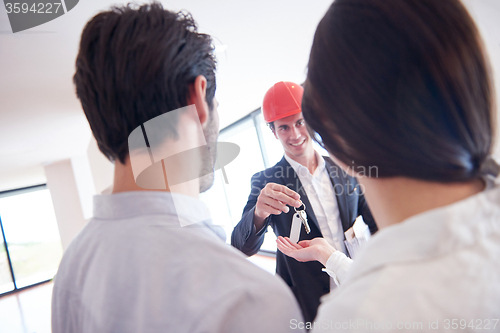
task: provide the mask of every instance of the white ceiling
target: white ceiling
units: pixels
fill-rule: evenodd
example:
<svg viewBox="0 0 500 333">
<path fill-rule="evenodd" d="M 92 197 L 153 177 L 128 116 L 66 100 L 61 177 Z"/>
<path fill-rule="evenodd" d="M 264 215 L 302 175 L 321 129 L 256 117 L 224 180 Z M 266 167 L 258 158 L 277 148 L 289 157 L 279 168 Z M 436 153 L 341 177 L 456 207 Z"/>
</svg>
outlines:
<svg viewBox="0 0 500 333">
<path fill-rule="evenodd" d="M 23 32 L 12 34 L 4 6 L 0 4 L 0 190 L 22 186 L 44 181 L 42 164 L 82 154 L 87 148 L 90 137 L 90 130 L 74 92 L 72 78 L 80 33 L 85 23 L 98 12 L 120 2 L 105 0 L 80 0 L 77 6 L 66 14 L 50 22 Z M 264 93 L 274 83 L 281 80 L 301 81 L 305 79 L 307 61 L 315 28 L 332 0 L 262 0 L 244 1 L 216 0 L 212 1 L 190 0 L 163 0 L 164 7 L 173 10 L 189 10 L 199 25 L 200 31 L 211 34 L 219 45 L 227 45 L 227 50 L 218 54 L 217 97 L 220 103 L 219 110 L 222 128 L 259 107 Z M 472 14 L 479 23 L 495 67 L 500 69 L 500 0 L 466 0 Z"/>
<path fill-rule="evenodd" d="M 77 6 L 66 14 L 50 22 L 23 32 L 12 34 L 4 6 L 0 5 L 0 188 L 15 187 L 25 170 L 27 180 L 29 174 L 37 173 L 43 182 L 43 170 L 39 165 L 85 153 L 91 134 L 79 103 L 75 96 L 72 78 L 80 33 L 85 23 L 98 12 L 120 2 L 105 0 L 80 0 Z M 173 10 L 189 10 L 199 25 L 200 31 L 214 35 L 217 44 L 227 45 L 226 51 L 217 54 L 219 63 L 217 96 L 222 127 L 235 121 L 258 107 L 267 88 L 279 80 L 303 81 L 305 77 L 305 69 L 315 27 L 330 4 L 330 0 L 230 1 L 173 0 L 162 2 L 165 8 Z"/>
</svg>

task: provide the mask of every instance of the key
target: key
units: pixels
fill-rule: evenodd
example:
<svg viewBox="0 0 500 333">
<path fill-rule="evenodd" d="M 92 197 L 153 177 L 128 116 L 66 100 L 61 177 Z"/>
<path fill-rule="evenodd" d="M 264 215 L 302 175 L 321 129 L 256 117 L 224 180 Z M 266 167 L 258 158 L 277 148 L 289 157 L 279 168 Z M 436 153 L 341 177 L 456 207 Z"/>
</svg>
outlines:
<svg viewBox="0 0 500 333">
<path fill-rule="evenodd" d="M 306 210 L 303 210 L 299 211 L 300 218 L 301 218 L 305 228 L 306 233 L 309 234 L 311 230 L 307 220 L 307 215 L 305 211 Z"/>
<path fill-rule="evenodd" d="M 294 207 L 295 210 L 298 215 L 302 221 L 302 222 L 304 225 L 306 233 L 309 234 L 311 230 L 307 220 L 307 215 L 305 210 L 306 208 L 305 204 L 303 204 L 304 208 L 303 210 L 298 210 Z"/>
</svg>

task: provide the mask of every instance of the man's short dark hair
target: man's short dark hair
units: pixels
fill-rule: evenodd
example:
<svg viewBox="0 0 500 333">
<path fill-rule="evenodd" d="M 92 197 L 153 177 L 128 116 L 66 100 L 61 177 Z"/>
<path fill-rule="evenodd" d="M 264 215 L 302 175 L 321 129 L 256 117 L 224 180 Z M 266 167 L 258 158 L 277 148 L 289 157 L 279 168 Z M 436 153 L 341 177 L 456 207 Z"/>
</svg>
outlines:
<svg viewBox="0 0 500 333">
<path fill-rule="evenodd" d="M 269 123 L 268 124 L 269 128 L 271 129 L 274 134 L 275 128 L 274 121 Z"/>
<path fill-rule="evenodd" d="M 111 160 L 118 160 L 123 164 L 128 154 L 128 137 L 132 130 L 149 120 L 166 112 L 187 106 L 189 95 L 189 87 L 200 74 L 207 79 L 206 101 L 212 109 L 216 86 L 215 73 L 216 64 L 211 36 L 197 32 L 197 25 L 190 14 L 182 12 L 175 13 L 164 9 L 160 3 L 155 2 L 138 7 L 130 4 L 97 14 L 86 25 L 82 33 L 74 78 L 77 94 L 100 150 Z M 165 135 L 177 137 L 177 124 L 172 123 L 170 128 L 165 128 Z"/>
</svg>

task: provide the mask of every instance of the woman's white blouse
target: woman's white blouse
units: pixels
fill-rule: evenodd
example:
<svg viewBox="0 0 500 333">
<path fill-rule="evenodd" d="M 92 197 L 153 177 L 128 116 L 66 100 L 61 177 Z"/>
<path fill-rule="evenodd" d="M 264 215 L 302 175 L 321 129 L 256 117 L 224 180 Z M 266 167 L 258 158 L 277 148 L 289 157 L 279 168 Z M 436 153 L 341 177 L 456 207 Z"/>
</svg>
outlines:
<svg viewBox="0 0 500 333">
<path fill-rule="evenodd" d="M 480 331 L 500 332 L 500 186 L 496 184 L 478 194 L 453 204 L 416 215 L 401 223 L 384 228 L 371 238 L 354 262 L 337 252 L 332 255 L 326 264 L 326 271 L 342 285 L 323 297 L 313 328 L 318 330 L 387 332 L 397 330 L 416 332 L 443 331 Z"/>
<path fill-rule="evenodd" d="M 326 267 L 322 270 L 327 273 L 332 277 L 335 282 L 337 286 L 340 286 L 348 272 L 352 264 L 353 260 L 349 258 L 343 253 L 339 251 L 335 251 L 329 258 L 326 263 Z"/>
</svg>

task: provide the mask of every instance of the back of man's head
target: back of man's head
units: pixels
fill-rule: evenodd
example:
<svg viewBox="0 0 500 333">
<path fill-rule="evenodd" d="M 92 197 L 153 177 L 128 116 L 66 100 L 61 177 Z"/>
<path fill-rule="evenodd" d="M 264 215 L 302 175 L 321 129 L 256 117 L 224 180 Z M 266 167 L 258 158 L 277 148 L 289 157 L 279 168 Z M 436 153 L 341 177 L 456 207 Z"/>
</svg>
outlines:
<svg viewBox="0 0 500 333">
<path fill-rule="evenodd" d="M 207 79 L 206 100 L 211 108 L 216 89 L 215 74 L 216 65 L 211 37 L 197 32 L 197 26 L 190 14 L 180 12 L 176 13 L 166 10 L 158 2 L 137 7 L 130 4 L 123 7 L 114 7 L 110 10 L 98 14 L 89 21 L 83 30 L 74 78 L 77 94 L 100 149 L 110 160 L 119 160 L 123 165 L 128 154 L 128 136 L 136 128 L 145 122 L 166 112 L 187 106 L 189 97 L 189 85 L 193 83 L 198 75 L 202 75 Z M 165 131 L 165 136 L 177 137 L 177 125 L 174 120 Z"/>
</svg>

